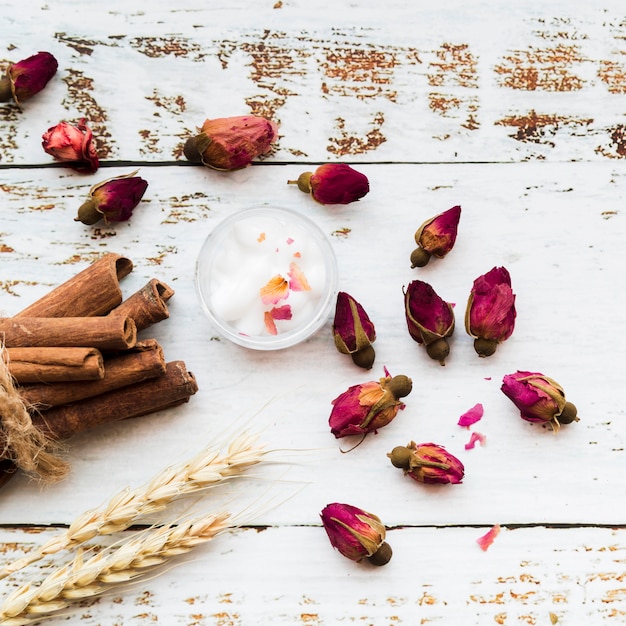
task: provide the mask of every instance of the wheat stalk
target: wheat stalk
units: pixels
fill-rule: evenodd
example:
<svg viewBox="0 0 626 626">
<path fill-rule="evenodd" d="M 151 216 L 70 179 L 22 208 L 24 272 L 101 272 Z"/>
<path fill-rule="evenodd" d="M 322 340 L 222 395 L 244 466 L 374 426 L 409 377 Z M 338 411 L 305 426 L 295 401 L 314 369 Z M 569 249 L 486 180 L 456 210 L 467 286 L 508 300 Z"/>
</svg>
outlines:
<svg viewBox="0 0 626 626">
<path fill-rule="evenodd" d="M 69 563 L 53 572 L 37 587 L 28 582 L 11 593 L 0 608 L 0 625 L 5 626 L 20 626 L 33 623 L 69 606 L 74 602 L 104 593 L 114 586 L 130 582 L 171 558 L 188 552 L 197 545 L 209 541 L 226 528 L 230 514 L 221 512 L 185 521 L 178 524 L 154 528 L 120 544 L 116 549 L 103 551 L 85 561 L 80 553 Z"/>
<path fill-rule="evenodd" d="M 262 446 L 256 444 L 257 436 L 243 432 L 231 442 L 225 454 L 221 454 L 219 448 L 207 447 L 189 461 L 167 468 L 158 474 L 146 485 L 133 490 L 126 488 L 113 497 L 104 508 L 87 511 L 74 520 L 65 532 L 53 538 L 30 554 L 4 567 L 0 572 L 0 580 L 50 554 L 77 546 L 99 535 L 106 535 L 127 529 L 141 516 L 164 510 L 173 500 L 210 487 L 240 474 L 250 467 L 260 462 L 265 452 Z"/>
</svg>

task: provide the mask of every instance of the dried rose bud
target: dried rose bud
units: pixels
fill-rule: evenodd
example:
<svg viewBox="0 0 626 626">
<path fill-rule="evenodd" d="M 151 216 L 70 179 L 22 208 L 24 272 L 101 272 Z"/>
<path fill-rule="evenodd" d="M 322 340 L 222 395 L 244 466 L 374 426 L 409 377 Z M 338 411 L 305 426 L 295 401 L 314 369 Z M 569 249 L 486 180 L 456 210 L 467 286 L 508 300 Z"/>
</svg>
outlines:
<svg viewBox="0 0 626 626">
<path fill-rule="evenodd" d="M 411 255 L 411 268 L 424 267 L 429 261 L 431 256 L 442 258 L 449 253 L 455 244 L 461 212 L 461 206 L 455 206 L 450 209 L 424 222 L 415 233 L 415 240 L 418 246 Z"/>
<path fill-rule="evenodd" d="M 55 160 L 66 163 L 78 172 L 93 173 L 99 168 L 99 160 L 93 142 L 93 134 L 83 117 L 76 126 L 62 121 L 42 135 L 42 144 L 44 151 L 52 156 Z"/>
<path fill-rule="evenodd" d="M 0 81 L 0 102 L 5 102 L 12 99 L 18 104 L 27 100 L 41 91 L 55 74 L 58 67 L 57 61 L 53 55 L 47 52 L 38 52 L 38 53 L 9 66 L 6 74 Z"/>
<path fill-rule="evenodd" d="M 513 333 L 516 315 L 515 302 L 515 295 L 512 290 L 509 272 L 503 267 L 495 267 L 475 280 L 468 301 L 465 317 L 465 326 L 467 333 L 475 339 L 474 345 L 475 350 L 479 356 L 484 357 L 492 355 L 496 350 L 498 344 L 509 338 Z"/>
<path fill-rule="evenodd" d="M 456 484 L 461 483 L 464 476 L 464 468 L 463 463 L 443 447 L 432 443 L 417 444 L 412 441 L 406 446 L 397 446 L 387 455 L 390 459 L 393 466 L 404 470 L 404 474 L 419 482 L 430 484 Z"/>
<path fill-rule="evenodd" d="M 246 167 L 257 157 L 267 153 L 277 137 L 278 128 L 275 123 L 262 117 L 248 115 L 223 118 L 207 119 L 200 130 L 200 134 L 187 140 L 184 147 L 184 155 L 190 161 L 203 164 L 214 169 L 227 171 L 240 169 Z"/>
<path fill-rule="evenodd" d="M 447 338 L 453 334 L 455 323 L 452 305 L 440 298 L 429 284 L 418 280 L 410 282 L 404 294 L 405 298 L 405 315 L 409 332 L 411 336 L 417 343 L 424 344 L 430 357 L 445 365 L 445 360 L 449 353 L 449 346 Z"/>
<path fill-rule="evenodd" d="M 568 424 L 574 421 L 579 421 L 575 405 L 566 400 L 564 391 L 560 385 L 550 378 L 540 373 L 535 373 L 524 371 L 517 371 L 516 373 L 504 376 L 501 390 L 515 405 L 519 409 L 524 420 L 546 424 L 549 424 L 556 433 L 562 424 Z"/>
<path fill-rule="evenodd" d="M 323 205 L 334 204 L 347 204 L 357 201 L 369 192 L 369 182 L 367 177 L 346 164 L 325 164 L 320 166 L 313 172 L 303 172 L 297 180 L 290 180 L 287 184 L 297 184 L 298 188 L 305 193 L 309 193 L 318 202 Z"/>
<path fill-rule="evenodd" d="M 332 434 L 337 438 L 353 435 L 364 435 L 383 427 L 390 423 L 405 405 L 398 400 L 410 394 L 412 387 L 412 380 L 405 375 L 390 376 L 389 372 L 385 369 L 386 376 L 378 381 L 373 381 L 353 386 L 332 401 L 333 408 L 329 420 Z"/>
<path fill-rule="evenodd" d="M 105 223 L 127 221 L 131 216 L 134 209 L 138 204 L 143 196 L 148 185 L 147 181 L 135 175 L 136 171 L 124 176 L 116 177 L 106 180 L 92 187 L 89 192 L 89 199 L 82 204 L 78 211 L 78 216 L 74 219 L 88 225 L 92 225 L 104 218 Z"/>
<path fill-rule="evenodd" d="M 320 514 L 324 528 L 333 547 L 337 549 L 343 556 L 356 562 L 366 559 L 374 565 L 381 566 L 389 562 L 392 555 L 391 547 L 385 542 L 386 530 L 380 519 L 376 516 L 352 505 L 337 503 L 331 503 L 326 506 Z"/>
<path fill-rule="evenodd" d="M 334 340 L 338 351 L 344 354 L 350 354 L 355 364 L 365 369 L 371 369 L 375 358 L 375 353 L 371 344 L 376 339 L 375 328 L 362 306 L 351 296 L 344 292 L 338 292 L 333 327 Z"/>
</svg>

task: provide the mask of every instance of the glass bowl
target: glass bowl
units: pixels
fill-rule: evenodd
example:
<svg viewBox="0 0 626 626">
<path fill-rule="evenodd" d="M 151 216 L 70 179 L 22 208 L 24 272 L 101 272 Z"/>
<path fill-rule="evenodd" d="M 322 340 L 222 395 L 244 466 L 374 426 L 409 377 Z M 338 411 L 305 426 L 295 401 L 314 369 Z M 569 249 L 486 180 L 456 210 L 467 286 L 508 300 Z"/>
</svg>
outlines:
<svg viewBox="0 0 626 626">
<path fill-rule="evenodd" d="M 256 350 L 273 350 L 291 347 L 309 338 L 321 328 L 328 319 L 336 301 L 338 278 L 337 261 L 329 240 L 320 228 L 309 218 L 293 210 L 277 207 L 261 207 L 242 210 L 226 218 L 214 228 L 203 243 L 196 264 L 196 286 L 203 309 L 215 328 L 222 336 L 239 345 Z"/>
</svg>

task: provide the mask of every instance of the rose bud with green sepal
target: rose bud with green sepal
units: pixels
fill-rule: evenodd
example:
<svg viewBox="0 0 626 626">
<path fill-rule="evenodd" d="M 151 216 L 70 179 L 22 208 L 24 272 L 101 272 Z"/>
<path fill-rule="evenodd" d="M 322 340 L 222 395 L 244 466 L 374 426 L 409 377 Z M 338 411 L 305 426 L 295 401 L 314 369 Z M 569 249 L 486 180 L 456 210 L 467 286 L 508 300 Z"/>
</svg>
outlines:
<svg viewBox="0 0 626 626">
<path fill-rule="evenodd" d="M 406 446 L 397 446 L 387 455 L 390 459 L 393 466 L 404 470 L 404 474 L 419 482 L 427 484 L 456 484 L 461 483 L 464 476 L 464 467 L 462 462 L 442 446 L 432 443 L 425 443 L 417 444 L 412 441 Z"/>
<path fill-rule="evenodd" d="M 297 184 L 298 188 L 305 193 L 309 193 L 314 200 L 323 205 L 338 204 L 347 204 L 357 201 L 369 192 L 369 182 L 366 176 L 346 164 L 335 163 L 337 164 L 324 164 L 320 166 L 313 172 L 303 172 L 297 180 L 290 180 L 287 184 Z"/>
<path fill-rule="evenodd" d="M 575 405 L 566 400 L 565 393 L 562 387 L 554 380 L 542 374 L 525 371 L 517 371 L 516 373 L 504 376 L 501 389 L 520 411 L 521 416 L 524 420 L 536 423 L 549 424 L 556 433 L 561 425 L 579 421 Z"/>
<path fill-rule="evenodd" d="M 214 169 L 226 171 L 236 170 L 246 167 L 256 158 L 269 152 L 272 144 L 277 139 L 278 127 L 274 122 L 259 116 L 248 115 L 223 118 L 206 119 L 198 135 L 187 140 L 184 146 L 184 155 L 190 161 L 203 164 Z"/>
<path fill-rule="evenodd" d="M 47 84 L 56 73 L 58 66 L 56 58 L 48 52 L 40 52 L 9 66 L 5 76 L 0 79 L 0 103 L 12 100 L 19 104 L 29 99 L 44 89 Z"/>
<path fill-rule="evenodd" d="M 419 280 L 410 282 L 404 293 L 405 303 L 405 316 L 409 333 L 416 342 L 425 346 L 429 356 L 444 365 L 450 349 L 447 339 L 454 333 L 455 321 L 452 305 L 444 301 L 429 284 Z"/>
<path fill-rule="evenodd" d="M 326 506 L 320 514 L 323 526 L 329 538 L 331 545 L 335 548 L 344 556 L 351 560 L 358 562 L 366 558 L 372 565 L 382 566 L 390 561 L 392 554 L 391 546 L 385 542 L 386 534 L 385 527 L 377 516 L 351 505 L 339 503 L 331 503 Z"/>
<path fill-rule="evenodd" d="M 92 225 L 104 218 L 105 223 L 127 221 L 142 198 L 149 183 L 136 175 L 136 171 L 124 176 L 116 177 L 106 180 L 92 187 L 89 192 L 89 199 L 82 204 L 78 211 L 78 216 L 74 219 L 88 225 Z"/>
<path fill-rule="evenodd" d="M 450 209 L 424 222 L 415 233 L 415 241 L 418 247 L 413 252 L 410 259 L 412 268 L 425 266 L 433 255 L 441 259 L 450 252 L 456 241 L 461 211 L 461 206 L 455 206 Z"/>
<path fill-rule="evenodd" d="M 386 376 L 378 381 L 372 381 L 353 386 L 332 401 L 333 408 L 329 420 L 332 434 L 337 438 L 353 435 L 365 435 L 389 424 L 405 406 L 399 399 L 408 396 L 412 389 L 412 380 L 404 375 L 390 376 L 389 372 L 385 369 Z"/>
<path fill-rule="evenodd" d="M 99 160 L 93 142 L 93 135 L 91 130 L 87 125 L 84 117 L 75 125 L 66 122 L 62 122 L 51 128 L 42 136 L 42 145 L 45 152 L 49 154 L 57 161 L 65 163 L 74 170 L 84 173 L 94 173 L 99 168 Z"/>
<path fill-rule="evenodd" d="M 337 350 L 343 354 L 350 354 L 355 364 L 365 369 L 371 369 L 375 359 L 375 351 L 371 344 L 375 341 L 376 335 L 374 326 L 361 304 L 348 294 L 344 292 L 338 292 L 333 327 L 333 335 Z"/>
<path fill-rule="evenodd" d="M 468 301 L 465 317 L 465 326 L 467 333 L 475 339 L 474 344 L 475 350 L 479 356 L 484 357 L 492 355 L 496 350 L 498 344 L 509 338 L 513 332 L 516 318 L 515 295 L 512 291 L 510 273 L 503 267 L 495 267 L 475 280 Z"/>
</svg>

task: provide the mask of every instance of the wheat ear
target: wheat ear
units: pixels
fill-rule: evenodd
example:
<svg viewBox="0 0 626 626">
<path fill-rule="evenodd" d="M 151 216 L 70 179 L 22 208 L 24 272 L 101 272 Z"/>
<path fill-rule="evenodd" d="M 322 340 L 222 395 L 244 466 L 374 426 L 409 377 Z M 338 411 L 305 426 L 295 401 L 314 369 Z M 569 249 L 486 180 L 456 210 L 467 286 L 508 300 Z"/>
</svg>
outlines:
<svg viewBox="0 0 626 626">
<path fill-rule="evenodd" d="M 113 497 L 103 508 L 86 511 L 73 521 L 66 531 L 50 540 L 28 555 L 4 567 L 0 572 L 0 580 L 46 556 L 79 545 L 99 535 L 106 535 L 127 529 L 141 516 L 163 510 L 175 499 L 197 492 L 239 475 L 252 466 L 260 462 L 265 452 L 262 446 L 257 445 L 257 436 L 249 433 L 242 433 L 231 442 L 225 454 L 221 454 L 219 448 L 207 447 L 189 461 L 167 468 L 158 474 L 146 485 L 133 490 L 126 488 Z"/>
<path fill-rule="evenodd" d="M 18 626 L 33 623 L 69 606 L 74 602 L 104 593 L 114 586 L 130 582 L 174 557 L 188 552 L 197 545 L 209 541 L 228 526 L 229 513 L 217 513 L 166 526 L 153 528 L 121 543 L 116 549 L 105 550 L 85 561 L 80 553 L 69 563 L 53 572 L 38 586 L 27 583 L 10 594 L 0 608 L 0 623 L 4 626 Z"/>
</svg>

